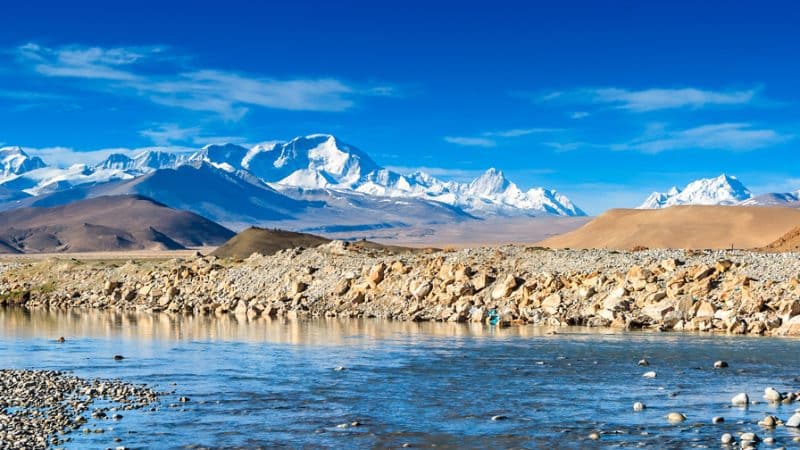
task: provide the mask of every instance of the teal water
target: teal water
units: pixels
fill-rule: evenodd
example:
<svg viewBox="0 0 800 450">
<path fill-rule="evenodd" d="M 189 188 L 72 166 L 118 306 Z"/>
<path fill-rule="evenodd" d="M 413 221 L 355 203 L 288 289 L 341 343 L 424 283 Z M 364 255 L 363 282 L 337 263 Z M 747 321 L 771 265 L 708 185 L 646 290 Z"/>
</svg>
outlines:
<svg viewBox="0 0 800 450">
<path fill-rule="evenodd" d="M 721 434 L 753 431 L 788 448 L 800 445 L 792 440 L 800 431 L 781 427 L 769 432 L 756 424 L 766 413 L 787 419 L 800 404 L 774 406 L 761 402 L 746 409 L 729 406 L 731 396 L 743 391 L 759 401 L 765 387 L 772 386 L 781 391 L 800 391 L 800 340 L 663 333 L 626 333 L 580 329 L 560 329 L 556 335 L 535 327 L 497 329 L 481 325 L 385 322 L 380 320 L 254 321 L 144 314 L 27 312 L 0 309 L 0 367 L 59 369 L 85 377 L 119 378 L 174 393 L 164 397 L 157 411 L 128 411 L 121 421 L 92 421 L 89 426 L 108 429 L 102 434 L 72 433 L 66 448 L 240 448 L 399 448 L 405 444 L 418 448 L 718 448 Z M 688 420 L 678 425 L 669 424 L 664 416 L 671 411 L 684 412 Z M 644 412 L 634 412 L 631 405 L 639 400 L 648 406 Z M 712 369 L 717 359 L 729 361 L 729 369 Z M 711 425 L 712 416 L 724 416 L 726 423 Z M 587 439 L 594 430 L 602 434 L 598 442 Z M 643 372 L 657 371 L 656 379 L 642 378 Z M 650 367 L 636 366 L 640 358 L 648 358 Z M 181 395 L 191 398 L 185 405 L 176 401 Z M 111 359 L 115 353 L 126 356 L 122 362 Z M 358 420 L 361 426 L 338 427 Z M 507 420 L 490 420 L 495 415 L 505 415 Z M 67 338 L 64 344 L 54 342 L 60 336 Z"/>
</svg>

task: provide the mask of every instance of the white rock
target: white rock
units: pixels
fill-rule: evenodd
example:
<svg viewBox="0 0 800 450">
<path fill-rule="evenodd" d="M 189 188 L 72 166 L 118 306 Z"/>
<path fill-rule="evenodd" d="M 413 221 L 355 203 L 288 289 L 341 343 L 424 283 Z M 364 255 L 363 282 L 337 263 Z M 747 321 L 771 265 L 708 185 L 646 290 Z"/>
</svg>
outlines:
<svg viewBox="0 0 800 450">
<path fill-rule="evenodd" d="M 730 433 L 726 433 L 722 435 L 720 441 L 721 443 L 727 445 L 733 443 L 733 437 Z"/>
<path fill-rule="evenodd" d="M 657 375 L 655 371 L 650 371 L 643 374 L 642 377 L 647 378 L 656 378 Z"/>
<path fill-rule="evenodd" d="M 741 393 L 734 396 L 731 400 L 731 404 L 733 405 L 740 406 L 744 406 L 748 405 L 750 401 L 749 396 L 745 393 Z"/>
<path fill-rule="evenodd" d="M 785 426 L 795 428 L 800 428 L 800 413 L 796 413 L 790 417 L 785 423 Z"/>
<path fill-rule="evenodd" d="M 636 411 L 641 411 L 645 409 L 646 409 L 646 405 L 645 405 L 641 402 L 635 402 L 633 405 L 633 410 Z"/>
<path fill-rule="evenodd" d="M 781 401 L 782 400 L 782 396 L 780 392 L 771 387 L 765 388 L 764 399 L 770 402 L 774 402 L 776 403 Z"/>
</svg>

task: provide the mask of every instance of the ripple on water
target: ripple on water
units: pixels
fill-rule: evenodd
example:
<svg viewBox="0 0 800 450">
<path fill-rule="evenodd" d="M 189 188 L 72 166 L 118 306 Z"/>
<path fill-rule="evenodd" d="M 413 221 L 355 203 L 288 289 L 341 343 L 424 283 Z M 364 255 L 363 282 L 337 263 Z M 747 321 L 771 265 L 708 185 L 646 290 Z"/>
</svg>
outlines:
<svg viewBox="0 0 800 450">
<path fill-rule="evenodd" d="M 769 432 L 755 425 L 767 413 L 786 419 L 799 405 L 756 404 L 744 409 L 729 406 L 731 396 L 743 391 L 758 399 L 767 385 L 783 391 L 800 389 L 796 364 L 785 355 L 800 354 L 800 341 L 785 339 L 642 333 L 615 333 L 570 329 L 551 336 L 533 327 L 497 330 L 479 325 L 423 324 L 370 321 L 257 322 L 250 323 L 124 315 L 110 319 L 94 313 L 63 315 L 42 312 L 22 315 L 12 310 L 0 310 L 0 366 L 70 370 L 82 377 L 118 377 L 177 393 L 156 411 L 127 414 L 103 435 L 73 435 L 73 448 L 102 447 L 272 446 L 309 447 L 399 447 L 405 444 L 422 447 L 566 448 L 717 447 L 720 434 L 748 431 L 775 438 L 778 446 L 791 447 L 798 431 L 780 427 Z M 687 421 L 670 425 L 664 416 L 673 411 L 686 413 Z M 729 361 L 729 369 L 713 369 L 715 360 Z M 634 413 L 631 405 L 641 400 L 648 408 Z M 711 424 L 712 416 L 724 416 L 725 424 Z M 655 379 L 641 378 L 644 371 L 656 371 Z M 181 405 L 176 397 L 188 396 L 192 401 Z M 644 357 L 651 363 L 647 368 L 636 365 Z M 53 343 L 59 335 L 68 338 L 64 344 Z M 112 361 L 114 353 L 126 356 L 123 361 Z M 588 438 L 593 431 L 599 433 L 598 441 Z M 507 420 L 490 420 L 502 414 Z M 110 442 L 118 435 L 122 444 Z"/>
</svg>

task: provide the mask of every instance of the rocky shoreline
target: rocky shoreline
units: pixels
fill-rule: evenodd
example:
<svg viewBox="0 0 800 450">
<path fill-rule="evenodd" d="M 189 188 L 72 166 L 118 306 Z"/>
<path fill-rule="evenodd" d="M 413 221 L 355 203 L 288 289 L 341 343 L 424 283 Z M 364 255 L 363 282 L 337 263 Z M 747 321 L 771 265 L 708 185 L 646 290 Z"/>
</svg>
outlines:
<svg viewBox="0 0 800 450">
<path fill-rule="evenodd" d="M 160 394 L 143 385 L 135 385 L 116 380 L 88 380 L 57 371 L 2 369 L 0 373 L 0 449 L 41 449 L 60 446 L 71 440 L 69 434 L 82 428 L 84 432 L 104 432 L 104 428 L 96 426 L 96 422 L 105 420 L 116 421 L 124 419 L 120 412 L 144 408 L 158 402 Z M 93 404 L 99 401 L 113 405 L 93 408 Z"/>
<path fill-rule="evenodd" d="M 800 336 L 800 254 L 767 252 L 652 250 L 628 252 L 601 250 L 553 250 L 536 247 L 512 246 L 418 253 L 356 248 L 338 240 L 315 248 L 285 250 L 271 256 L 254 255 L 244 260 L 225 260 L 204 256 L 164 261 L 80 261 L 58 257 L 34 262 L 10 260 L 0 263 L 0 305 L 33 309 L 104 309 L 214 315 L 232 314 L 244 318 L 372 317 L 406 321 L 486 322 L 494 309 L 501 325 L 533 324 L 555 326 L 577 325 L 626 329 L 652 329 L 766 335 Z"/>
</svg>

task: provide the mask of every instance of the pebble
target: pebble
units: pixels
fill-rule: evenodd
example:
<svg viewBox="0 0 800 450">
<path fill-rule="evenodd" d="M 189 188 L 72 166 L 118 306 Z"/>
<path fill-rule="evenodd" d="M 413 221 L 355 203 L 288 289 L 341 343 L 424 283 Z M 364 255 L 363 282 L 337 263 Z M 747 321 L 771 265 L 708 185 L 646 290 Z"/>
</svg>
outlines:
<svg viewBox="0 0 800 450">
<path fill-rule="evenodd" d="M 737 406 L 745 406 L 749 404 L 750 402 L 749 396 L 745 393 L 741 393 L 734 396 L 731 400 L 731 404 Z"/>
<path fill-rule="evenodd" d="M 717 369 L 725 368 L 729 367 L 728 363 L 725 361 L 719 360 L 714 363 L 714 368 Z"/>
<path fill-rule="evenodd" d="M 120 355 L 114 355 L 113 358 L 114 360 L 119 361 L 125 359 L 124 356 Z"/>
<path fill-rule="evenodd" d="M 183 397 L 183 396 L 179 398 L 179 402 L 184 403 L 186 403 L 190 401 L 191 400 L 187 397 Z"/>
<path fill-rule="evenodd" d="M 775 443 L 775 439 L 772 437 L 767 437 L 763 439 L 763 442 L 766 444 L 771 445 Z"/>
<path fill-rule="evenodd" d="M 15 435 L 17 444 L 27 442 L 31 445 L 5 446 L 5 440 L 0 437 L 0 449 L 31 447 L 34 441 L 41 443 L 59 441 L 58 436 L 68 434 L 88 421 L 82 414 L 89 414 L 95 419 L 104 419 L 109 406 L 115 406 L 128 410 L 141 408 L 158 402 L 160 394 L 145 386 L 126 383 L 119 380 L 85 379 L 73 376 L 59 371 L 1 369 L 0 374 L 0 410 L 12 408 L 16 411 L 12 414 L 0 414 L 0 436 Z M 83 427 L 81 433 L 104 433 L 106 429 Z M 91 409 L 94 402 L 102 400 L 104 407 Z"/>
<path fill-rule="evenodd" d="M 670 412 L 666 417 L 669 422 L 676 423 L 682 422 L 686 420 L 686 416 L 684 414 L 676 412 Z"/>
<path fill-rule="evenodd" d="M 649 361 L 646 359 L 642 359 L 638 361 L 638 366 L 649 366 Z"/>
<path fill-rule="evenodd" d="M 728 445 L 734 442 L 733 436 L 729 433 L 725 433 L 720 437 L 720 442 L 725 445 Z"/>
<path fill-rule="evenodd" d="M 596 432 L 593 432 L 588 435 L 588 437 L 589 439 L 594 440 L 599 440 L 600 438 L 600 434 Z"/>
<path fill-rule="evenodd" d="M 725 419 L 723 417 L 719 416 L 716 416 L 712 418 L 712 422 L 713 424 L 717 424 L 724 423 Z"/>
<path fill-rule="evenodd" d="M 769 402 L 776 403 L 780 402 L 783 398 L 782 394 L 773 388 L 769 387 L 765 389 L 763 398 Z"/>
<path fill-rule="evenodd" d="M 337 366 L 332 369 L 335 371 L 343 371 L 347 369 L 343 366 Z"/>
<path fill-rule="evenodd" d="M 496 415 L 491 417 L 491 420 L 496 421 L 505 420 L 509 418 L 505 415 Z"/>
<path fill-rule="evenodd" d="M 655 371 L 650 371 L 643 374 L 642 377 L 647 378 L 656 378 L 657 375 Z"/>
<path fill-rule="evenodd" d="M 796 413 L 791 416 L 785 423 L 786 428 L 787 427 L 796 428 L 800 428 L 800 413 Z"/>
<path fill-rule="evenodd" d="M 641 402 L 635 402 L 633 405 L 633 410 L 636 411 L 643 411 L 645 408 L 646 410 L 646 405 Z"/>
<path fill-rule="evenodd" d="M 756 443 L 761 441 L 760 437 L 756 434 L 751 432 L 747 432 L 740 435 L 740 439 L 743 443 L 745 442 L 749 442 Z"/>
<path fill-rule="evenodd" d="M 759 424 L 759 425 L 766 428 L 773 428 L 779 424 L 779 420 L 774 416 L 767 416 L 763 419 L 757 423 Z"/>
</svg>

